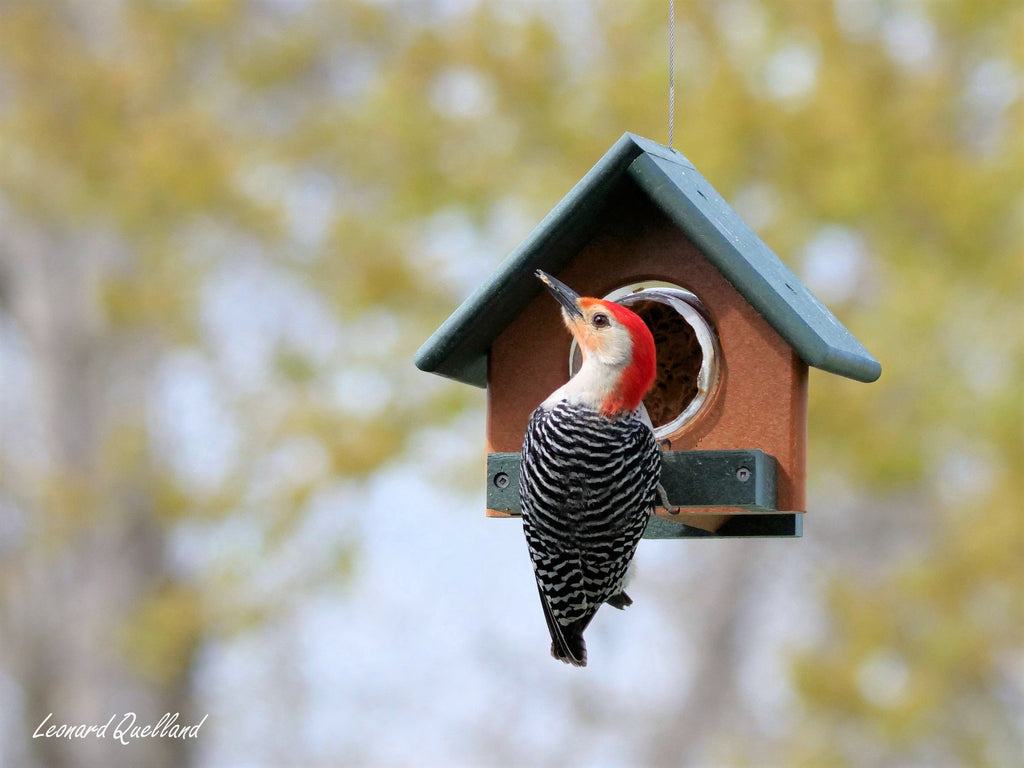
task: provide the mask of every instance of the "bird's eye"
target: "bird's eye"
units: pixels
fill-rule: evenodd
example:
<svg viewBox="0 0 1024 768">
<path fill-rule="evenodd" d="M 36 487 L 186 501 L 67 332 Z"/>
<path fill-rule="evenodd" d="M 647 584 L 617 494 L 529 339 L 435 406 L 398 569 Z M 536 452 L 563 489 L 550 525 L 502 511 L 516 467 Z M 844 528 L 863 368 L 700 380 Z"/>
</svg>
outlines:
<svg viewBox="0 0 1024 768">
<path fill-rule="evenodd" d="M 592 320 L 593 325 L 598 328 L 605 327 L 609 325 L 609 320 L 606 314 L 595 314 Z"/>
</svg>

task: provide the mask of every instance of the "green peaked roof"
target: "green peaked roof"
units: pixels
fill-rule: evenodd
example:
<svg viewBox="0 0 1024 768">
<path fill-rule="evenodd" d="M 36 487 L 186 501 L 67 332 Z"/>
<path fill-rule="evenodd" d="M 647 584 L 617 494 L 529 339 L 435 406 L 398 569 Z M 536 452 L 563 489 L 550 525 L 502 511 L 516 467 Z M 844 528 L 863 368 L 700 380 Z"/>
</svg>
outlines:
<svg viewBox="0 0 1024 768">
<path fill-rule="evenodd" d="M 594 232 L 603 200 L 624 176 L 630 176 L 653 202 L 699 249 L 809 366 L 864 382 L 877 380 L 882 366 L 751 229 L 681 153 L 627 132 L 498 267 L 490 280 L 483 284 L 438 328 L 415 355 L 417 368 L 478 386 L 486 387 L 487 353 L 494 340 L 544 287 L 533 275 L 537 268 L 556 274 L 572 260 Z"/>
</svg>

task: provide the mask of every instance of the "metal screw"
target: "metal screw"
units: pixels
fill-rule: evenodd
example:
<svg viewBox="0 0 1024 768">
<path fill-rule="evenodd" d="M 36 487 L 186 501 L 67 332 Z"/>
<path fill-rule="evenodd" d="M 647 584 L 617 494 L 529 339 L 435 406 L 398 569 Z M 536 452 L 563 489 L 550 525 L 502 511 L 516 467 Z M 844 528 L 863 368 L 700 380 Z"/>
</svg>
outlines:
<svg viewBox="0 0 1024 768">
<path fill-rule="evenodd" d="M 739 467 L 736 472 L 736 478 L 741 482 L 746 482 L 750 479 L 751 475 L 751 471 L 746 467 Z"/>
<path fill-rule="evenodd" d="M 502 489 L 506 488 L 509 484 L 510 480 L 508 474 L 502 472 L 498 472 L 494 477 L 494 483 L 497 488 Z"/>
</svg>

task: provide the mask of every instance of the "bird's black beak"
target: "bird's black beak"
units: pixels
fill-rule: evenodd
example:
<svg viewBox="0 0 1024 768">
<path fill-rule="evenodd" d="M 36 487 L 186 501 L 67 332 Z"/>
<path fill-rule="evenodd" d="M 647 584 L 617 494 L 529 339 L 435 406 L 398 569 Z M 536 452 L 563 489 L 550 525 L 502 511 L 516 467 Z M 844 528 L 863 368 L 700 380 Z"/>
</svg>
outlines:
<svg viewBox="0 0 1024 768">
<path fill-rule="evenodd" d="M 580 297 L 576 292 L 560 281 L 543 271 L 538 269 L 535 273 L 538 278 L 544 282 L 551 293 L 567 313 L 570 318 L 575 319 L 582 319 L 584 316 L 578 304 Z"/>
</svg>

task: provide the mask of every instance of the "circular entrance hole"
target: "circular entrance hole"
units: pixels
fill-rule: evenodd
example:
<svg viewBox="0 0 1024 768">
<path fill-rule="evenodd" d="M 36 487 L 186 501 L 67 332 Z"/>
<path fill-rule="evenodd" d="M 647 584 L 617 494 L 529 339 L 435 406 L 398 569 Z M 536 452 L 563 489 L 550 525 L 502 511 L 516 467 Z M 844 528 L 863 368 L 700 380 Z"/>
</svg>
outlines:
<svg viewBox="0 0 1024 768">
<path fill-rule="evenodd" d="M 657 369 L 655 383 L 643 402 L 655 428 L 655 435 L 658 440 L 671 438 L 698 416 L 709 402 L 719 379 L 720 350 L 717 337 L 704 306 L 694 294 L 678 286 L 665 283 L 646 283 L 622 287 L 605 297 L 630 308 L 642 318 L 651 330 L 656 345 Z M 570 373 L 574 375 L 582 363 L 582 357 L 574 341 L 570 353 Z"/>
</svg>

